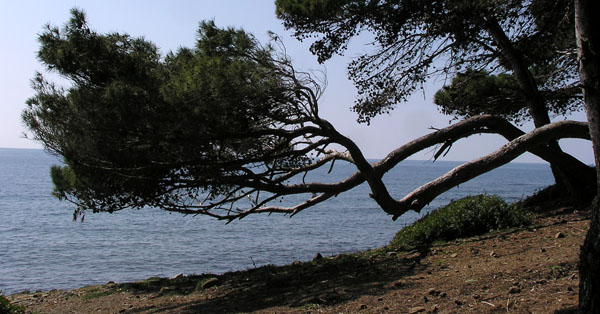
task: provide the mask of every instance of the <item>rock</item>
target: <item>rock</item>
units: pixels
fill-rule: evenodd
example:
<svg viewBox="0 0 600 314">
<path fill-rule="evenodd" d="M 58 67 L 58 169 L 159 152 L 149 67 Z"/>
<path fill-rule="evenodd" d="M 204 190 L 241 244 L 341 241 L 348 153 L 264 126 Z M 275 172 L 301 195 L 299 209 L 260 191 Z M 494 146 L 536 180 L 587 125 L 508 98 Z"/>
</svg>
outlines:
<svg viewBox="0 0 600 314">
<path fill-rule="evenodd" d="M 420 258 L 422 254 L 420 252 L 416 251 L 412 251 L 403 257 L 406 259 L 416 259 Z"/>
<path fill-rule="evenodd" d="M 292 265 L 301 265 L 302 263 L 303 262 L 297 260 L 293 262 Z"/>
<path fill-rule="evenodd" d="M 457 306 L 462 306 L 463 304 L 463 302 L 461 300 L 457 299 L 455 299 L 454 302 Z"/>
<path fill-rule="evenodd" d="M 389 252 L 386 254 L 390 257 L 396 256 L 397 253 L 395 252 Z"/>
<path fill-rule="evenodd" d="M 495 251 L 491 251 L 489 255 L 492 257 L 498 257 L 497 253 Z"/>
<path fill-rule="evenodd" d="M 554 237 L 554 238 L 559 239 L 559 238 L 563 238 L 566 236 L 561 232 L 559 232 L 555 234 Z"/>
<path fill-rule="evenodd" d="M 430 311 L 432 313 L 437 313 L 439 310 L 439 305 L 437 304 L 435 304 Z"/>
<path fill-rule="evenodd" d="M 431 288 L 429 289 L 427 294 L 429 295 L 436 296 L 440 295 L 441 292 L 440 291 L 433 288 Z"/>
<path fill-rule="evenodd" d="M 441 292 L 439 296 L 442 298 L 446 297 L 448 295 L 444 292 Z"/>
<path fill-rule="evenodd" d="M 320 253 L 316 253 L 316 254 L 313 258 L 313 262 L 315 262 L 323 259 L 323 257 Z"/>
<path fill-rule="evenodd" d="M 540 247 L 540 252 L 543 253 L 547 252 L 546 251 L 546 248 L 542 247 L 541 249 Z"/>
<path fill-rule="evenodd" d="M 450 255 L 450 257 L 455 258 L 459 255 L 456 253 L 454 253 Z"/>
<path fill-rule="evenodd" d="M 367 309 L 368 306 L 365 304 L 361 304 L 360 306 L 360 310 L 364 310 Z"/>
<path fill-rule="evenodd" d="M 516 286 L 511 286 L 513 287 L 510 287 L 508 292 L 511 294 L 513 294 L 521 292 L 521 289 L 520 288 Z"/>
<path fill-rule="evenodd" d="M 108 281 L 107 284 L 108 285 L 114 285 L 115 283 L 115 282 L 111 280 L 112 281 Z"/>
<path fill-rule="evenodd" d="M 180 273 L 178 274 L 177 274 L 173 276 L 170 278 L 171 280 L 178 279 L 183 277 L 183 275 L 184 274 Z"/>
<path fill-rule="evenodd" d="M 409 308 L 408 312 L 409 314 L 413 314 L 423 312 L 427 311 L 426 310 L 425 308 L 421 306 L 419 306 L 415 307 Z"/>
<path fill-rule="evenodd" d="M 404 281 L 400 280 L 398 280 L 394 282 L 393 286 L 396 288 L 403 287 L 401 286 L 405 285 Z"/>
<path fill-rule="evenodd" d="M 218 285 L 219 281 L 218 278 L 213 278 L 215 277 L 208 279 L 201 284 L 201 288 L 204 290 L 215 286 Z"/>
</svg>

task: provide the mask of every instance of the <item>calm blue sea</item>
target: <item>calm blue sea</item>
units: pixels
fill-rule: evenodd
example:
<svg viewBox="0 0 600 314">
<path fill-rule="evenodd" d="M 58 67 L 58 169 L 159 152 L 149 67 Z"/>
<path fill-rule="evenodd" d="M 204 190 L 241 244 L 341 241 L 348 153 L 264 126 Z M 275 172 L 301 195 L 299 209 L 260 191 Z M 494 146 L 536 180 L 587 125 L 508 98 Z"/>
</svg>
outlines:
<svg viewBox="0 0 600 314">
<path fill-rule="evenodd" d="M 251 216 L 228 225 L 207 217 L 195 217 L 171 214 L 154 209 L 121 211 L 113 214 L 87 214 L 84 223 L 72 221 L 73 206 L 57 200 L 50 195 L 52 188 L 48 168 L 59 161 L 39 150 L 0 149 L 0 289 L 6 294 L 27 290 L 67 289 L 112 281 L 119 282 L 140 280 L 153 276 L 170 276 L 180 273 L 188 274 L 217 273 L 244 269 L 267 264 L 284 264 L 299 260 L 309 260 L 318 252 L 329 255 L 384 246 L 401 227 L 421 216 L 412 211 L 394 222 L 369 198 L 367 189 L 364 185 L 316 207 L 308 209 L 293 218 L 280 215 Z M 526 164 L 512 163 L 455 188 L 435 200 L 427 210 L 446 204 L 452 199 L 480 193 L 497 194 L 509 201 L 516 201 L 554 182 L 546 164 Z M 405 161 L 384 177 L 391 192 L 397 198 L 459 164 L 455 162 Z M 352 170 L 339 162 L 340 170 L 333 177 L 344 176 Z M 334 179 L 323 173 L 315 177 L 328 181 Z"/>
</svg>

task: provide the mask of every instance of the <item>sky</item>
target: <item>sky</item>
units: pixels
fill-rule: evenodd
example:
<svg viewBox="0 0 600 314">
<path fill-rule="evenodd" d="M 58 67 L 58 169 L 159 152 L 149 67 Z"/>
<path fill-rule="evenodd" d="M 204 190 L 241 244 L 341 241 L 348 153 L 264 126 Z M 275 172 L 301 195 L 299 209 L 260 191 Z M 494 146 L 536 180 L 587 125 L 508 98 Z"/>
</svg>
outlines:
<svg viewBox="0 0 600 314">
<path fill-rule="evenodd" d="M 300 42 L 292 36 L 292 31 L 286 31 L 275 15 L 274 0 L 222 0 L 218 1 L 200 0 L 193 1 L 181 0 L 144 0 L 62 1 L 0 0 L 0 128 L 0 148 L 41 148 L 40 144 L 22 136 L 26 130 L 20 118 L 26 100 L 34 94 L 29 84 L 36 71 L 43 72 L 44 68 L 35 57 L 38 46 L 37 37 L 45 24 L 61 26 L 69 19 L 69 10 L 75 7 L 85 10 L 90 27 L 100 33 L 113 32 L 127 33 L 136 37 L 141 36 L 155 43 L 164 55 L 181 47 L 193 47 L 198 23 L 203 20 L 214 20 L 219 27 L 233 26 L 253 33 L 263 44 L 268 40 L 267 31 L 272 31 L 281 37 L 297 69 L 308 71 L 321 71 L 327 74 L 327 88 L 320 102 L 320 114 L 327 119 L 342 133 L 354 140 L 368 158 L 381 158 L 394 149 L 418 137 L 432 132 L 431 127 L 442 128 L 448 125 L 452 117 L 440 114 L 433 102 L 433 93 L 443 85 L 441 81 L 427 82 L 424 91 L 418 92 L 405 103 L 401 104 L 390 114 L 376 117 L 369 126 L 356 123 L 356 114 L 348 109 L 353 105 L 356 94 L 355 88 L 347 78 L 346 66 L 350 60 L 365 51 L 366 44 L 359 38 L 350 44 L 349 49 L 343 56 L 337 56 L 323 64 L 317 64 L 316 57 L 309 53 L 310 41 Z M 443 160 L 456 160 L 465 161 L 480 157 L 497 149 L 506 142 L 501 137 L 493 135 L 477 135 L 458 142 Z M 594 162 L 591 142 L 582 140 L 560 140 L 562 148 L 589 165 Z M 434 152 L 430 149 L 412 156 L 411 159 L 431 160 Z M 519 162 L 544 162 L 537 157 L 527 153 L 515 160 Z M 582 111 L 566 118 L 585 122 L 585 115 Z M 525 131 L 531 130 L 532 126 L 528 124 L 521 127 Z M 566 117 L 553 117 L 555 121 Z"/>
</svg>

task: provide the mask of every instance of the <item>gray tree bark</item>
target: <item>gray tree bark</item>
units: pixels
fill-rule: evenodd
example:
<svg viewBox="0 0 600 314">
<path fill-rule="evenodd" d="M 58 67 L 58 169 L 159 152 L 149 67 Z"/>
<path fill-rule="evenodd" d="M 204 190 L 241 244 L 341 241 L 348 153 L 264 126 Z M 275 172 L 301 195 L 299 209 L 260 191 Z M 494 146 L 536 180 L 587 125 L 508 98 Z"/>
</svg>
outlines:
<svg viewBox="0 0 600 314">
<path fill-rule="evenodd" d="M 600 10 L 600 0 L 575 0 L 575 16 L 578 52 L 580 80 L 583 90 L 586 111 L 595 159 L 598 184 L 600 181 L 600 58 L 600 20 L 597 15 Z M 579 313 L 600 313 L 600 183 L 598 188 L 595 200 L 592 204 L 591 224 L 583 246 L 581 247 L 579 269 L 580 274 L 579 295 Z"/>
</svg>

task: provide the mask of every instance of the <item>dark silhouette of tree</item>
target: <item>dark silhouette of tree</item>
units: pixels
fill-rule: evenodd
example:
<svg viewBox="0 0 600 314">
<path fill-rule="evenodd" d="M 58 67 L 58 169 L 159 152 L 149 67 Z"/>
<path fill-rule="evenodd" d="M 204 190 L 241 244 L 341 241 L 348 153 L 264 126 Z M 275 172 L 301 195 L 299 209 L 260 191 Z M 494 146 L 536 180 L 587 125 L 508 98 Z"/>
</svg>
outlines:
<svg viewBox="0 0 600 314">
<path fill-rule="evenodd" d="M 596 173 L 600 174 L 600 40 L 598 31 L 600 24 L 596 13 L 600 11 L 600 2 L 591 0 L 575 0 L 575 14 L 580 78 L 584 96 L 586 111 L 589 123 L 595 158 L 596 168 Z M 592 204 L 592 216 L 589 230 L 581 250 L 579 267 L 580 277 L 579 302 L 579 312 L 584 313 L 600 313 L 600 268 L 598 262 L 600 258 L 600 189 Z M 599 183 L 600 188 L 600 176 L 596 178 Z"/>
<path fill-rule="evenodd" d="M 65 166 L 52 168 L 55 196 L 78 204 L 77 214 L 87 209 L 112 212 L 123 209 L 150 206 L 187 214 L 203 214 L 231 221 L 255 213 L 282 213 L 293 215 L 365 182 L 370 186 L 371 196 L 384 211 L 395 218 L 410 210 L 418 211 L 437 196 L 450 188 L 508 162 L 528 150 L 551 163 L 560 161 L 562 157 L 545 144 L 564 137 L 590 138 L 586 123 L 565 121 L 548 124 L 526 134 L 504 119 L 490 115 L 477 115 L 414 140 L 390 152 L 383 160 L 370 164 L 354 142 L 337 131 L 333 125 L 319 116 L 318 100 L 324 84 L 306 73 L 295 70 L 276 35 L 268 46 L 262 45 L 242 30 L 217 28 L 211 21 L 201 23 L 195 48 L 183 48 L 162 58 L 153 44 L 143 39 L 116 33 L 98 34 L 89 27 L 82 12 L 74 10 L 70 21 L 61 29 L 49 26 L 40 36 L 39 58 L 49 71 L 57 73 L 71 83 L 64 87 L 57 86 L 38 74 L 32 82 L 37 94 L 29 100 L 23 118 L 34 139 L 41 141 L 48 151 L 62 156 Z M 440 153 L 455 141 L 479 133 L 496 133 L 506 138 L 509 142 L 493 153 L 465 164 L 403 197 L 392 197 L 381 179 L 386 172 L 408 157 L 424 149 L 441 145 Z M 309 182 L 305 175 L 323 167 L 333 167 L 336 161 L 351 163 L 357 168 L 355 173 L 337 183 Z M 278 200 L 289 195 L 303 195 L 305 200 L 291 206 L 281 206 Z"/>
<path fill-rule="evenodd" d="M 353 108 L 358 114 L 358 122 L 368 122 L 377 115 L 388 112 L 405 100 L 428 79 L 438 76 L 454 78 L 451 86 L 441 89 L 435 102 L 442 107 L 442 111 L 462 117 L 485 113 L 514 120 L 532 120 L 536 128 L 550 123 L 549 112 L 565 113 L 580 109 L 582 97 L 578 82 L 572 0 L 499 1 L 473 1 L 453 0 L 435 1 L 413 0 L 402 1 L 392 0 L 379 1 L 359 0 L 276 0 L 277 14 L 287 28 L 293 28 L 298 39 L 316 39 L 310 48 L 321 62 L 344 52 L 350 40 L 363 31 L 370 32 L 374 37 L 372 50 L 354 59 L 348 66 L 349 76 L 358 88 L 359 96 Z M 589 167 L 562 151 L 557 142 L 551 141 L 546 145 L 560 157 L 550 163 L 558 186 L 568 192 L 574 200 L 586 200 L 595 194 L 595 176 Z"/>
</svg>

